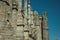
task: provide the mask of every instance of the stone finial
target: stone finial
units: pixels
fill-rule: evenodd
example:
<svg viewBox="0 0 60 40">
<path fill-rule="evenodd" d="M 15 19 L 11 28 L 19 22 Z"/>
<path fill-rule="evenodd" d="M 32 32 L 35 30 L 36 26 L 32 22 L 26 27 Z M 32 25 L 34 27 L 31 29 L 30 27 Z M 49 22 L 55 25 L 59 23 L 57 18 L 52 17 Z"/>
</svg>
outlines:
<svg viewBox="0 0 60 40">
<path fill-rule="evenodd" d="M 30 4 L 30 0 L 28 0 L 28 4 Z"/>
</svg>

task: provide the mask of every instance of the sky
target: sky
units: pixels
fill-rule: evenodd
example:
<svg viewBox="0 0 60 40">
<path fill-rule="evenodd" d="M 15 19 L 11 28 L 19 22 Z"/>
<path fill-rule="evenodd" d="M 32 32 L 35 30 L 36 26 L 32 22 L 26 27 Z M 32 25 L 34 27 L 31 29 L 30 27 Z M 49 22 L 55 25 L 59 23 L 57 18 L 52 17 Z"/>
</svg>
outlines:
<svg viewBox="0 0 60 40">
<path fill-rule="evenodd" d="M 49 33 L 49 39 L 52 40 L 60 40 L 60 0 L 31 0 L 31 3 L 32 9 L 38 11 L 38 15 L 42 15 L 43 10 L 46 10 L 47 12 L 48 21 Z"/>
</svg>

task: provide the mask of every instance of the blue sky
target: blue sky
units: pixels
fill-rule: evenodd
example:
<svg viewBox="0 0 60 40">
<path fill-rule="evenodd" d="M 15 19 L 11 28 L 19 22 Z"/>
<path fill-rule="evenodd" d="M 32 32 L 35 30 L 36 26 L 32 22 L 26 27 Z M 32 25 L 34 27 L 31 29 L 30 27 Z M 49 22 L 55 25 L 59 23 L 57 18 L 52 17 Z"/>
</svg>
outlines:
<svg viewBox="0 0 60 40">
<path fill-rule="evenodd" d="M 49 39 L 52 40 L 56 40 L 56 39 L 60 40 L 60 0 L 31 0 L 31 5 L 33 9 L 33 10 L 37 10 L 40 16 L 42 13 L 44 9 L 45 11 L 46 9 L 48 18 L 49 30 Z"/>
</svg>

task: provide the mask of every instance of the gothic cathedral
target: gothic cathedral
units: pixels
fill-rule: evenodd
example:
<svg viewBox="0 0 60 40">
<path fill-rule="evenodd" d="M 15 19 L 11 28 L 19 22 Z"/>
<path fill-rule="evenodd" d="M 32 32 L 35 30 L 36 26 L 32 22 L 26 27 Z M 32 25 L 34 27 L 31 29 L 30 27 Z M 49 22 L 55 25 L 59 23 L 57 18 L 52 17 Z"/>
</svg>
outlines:
<svg viewBox="0 0 60 40">
<path fill-rule="evenodd" d="M 46 11 L 44 11 L 42 16 L 39 16 L 37 11 L 33 11 L 32 8 L 30 4 L 30 0 L 24 0 L 24 4 L 23 5 L 22 0 L 0 0 L 0 40 L 49 40 L 48 29 L 48 21 L 46 13 Z"/>
</svg>

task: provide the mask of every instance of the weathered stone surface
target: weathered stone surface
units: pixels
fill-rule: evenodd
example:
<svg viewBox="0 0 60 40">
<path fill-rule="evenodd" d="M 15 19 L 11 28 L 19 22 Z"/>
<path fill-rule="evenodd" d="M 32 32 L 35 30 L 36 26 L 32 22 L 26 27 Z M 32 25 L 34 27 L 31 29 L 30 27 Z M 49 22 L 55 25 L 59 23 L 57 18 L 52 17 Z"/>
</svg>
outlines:
<svg viewBox="0 0 60 40">
<path fill-rule="evenodd" d="M 48 40 L 48 20 L 46 14 L 46 12 L 43 12 L 45 13 L 41 16 L 39 16 L 37 11 L 32 11 L 31 5 L 30 4 L 30 0 L 24 0 L 24 6 L 22 6 L 22 0 L 1 0 L 0 3 L 0 40 Z"/>
</svg>

